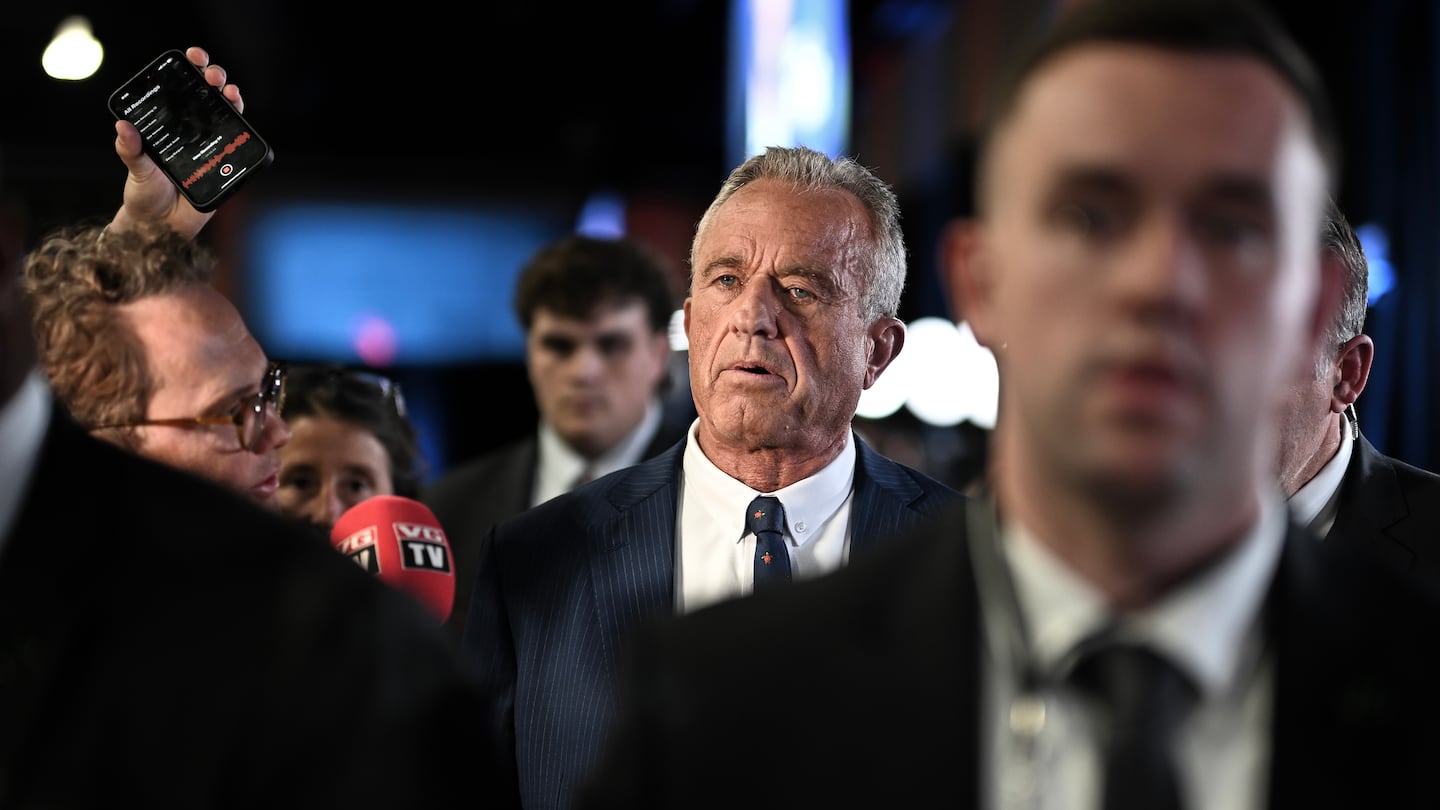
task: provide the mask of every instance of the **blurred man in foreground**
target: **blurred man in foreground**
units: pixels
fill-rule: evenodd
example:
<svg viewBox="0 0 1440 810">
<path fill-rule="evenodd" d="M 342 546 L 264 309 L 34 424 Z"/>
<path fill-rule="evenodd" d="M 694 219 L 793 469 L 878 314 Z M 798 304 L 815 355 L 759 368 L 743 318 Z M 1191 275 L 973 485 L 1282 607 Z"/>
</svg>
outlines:
<svg viewBox="0 0 1440 810">
<path fill-rule="evenodd" d="M 954 268 L 955 308 L 996 356 L 1001 384 L 988 497 L 965 502 L 876 557 L 816 581 L 718 606 L 636 637 L 621 684 L 617 724 L 582 808 L 869 806 L 1224 809 L 1435 806 L 1437 660 L 1423 640 L 1440 632 L 1440 595 L 1373 559 L 1322 543 L 1290 517 L 1275 478 L 1280 412 L 1339 304 L 1338 265 L 1321 248 L 1322 204 L 1336 184 L 1336 126 L 1314 68 L 1263 7 L 1225 0 L 1093 0 L 1072 5 L 1004 77 L 981 149 L 973 253 Z"/>
</svg>

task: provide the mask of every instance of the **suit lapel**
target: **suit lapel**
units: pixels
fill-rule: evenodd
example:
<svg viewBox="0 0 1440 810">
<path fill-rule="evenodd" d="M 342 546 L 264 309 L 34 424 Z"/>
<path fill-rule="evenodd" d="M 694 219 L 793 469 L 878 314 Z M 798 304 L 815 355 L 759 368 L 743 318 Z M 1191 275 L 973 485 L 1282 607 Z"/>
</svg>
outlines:
<svg viewBox="0 0 1440 810">
<path fill-rule="evenodd" d="M 873 551 L 883 539 L 909 528 L 918 522 L 918 516 L 908 506 L 923 493 L 919 486 L 897 465 L 873 450 L 856 434 L 852 434 L 856 443 L 857 457 L 851 514 L 851 555 L 856 556 Z"/>
<path fill-rule="evenodd" d="M 1406 519 L 1408 512 L 1395 470 L 1362 434 L 1354 444 L 1353 453 L 1339 496 L 1335 522 L 1328 537 L 1341 542 L 1363 546 L 1379 534 L 1389 540 L 1370 550 L 1393 560 L 1407 569 L 1414 567 L 1417 554 L 1390 529 Z"/>
<path fill-rule="evenodd" d="M 613 485 L 595 493 L 582 520 L 590 539 L 588 551 L 591 580 L 596 600 L 596 612 L 602 633 L 613 656 L 613 645 L 640 623 L 675 612 L 675 548 L 678 482 L 684 446 L 683 440 L 656 458 L 623 470 Z"/>
</svg>

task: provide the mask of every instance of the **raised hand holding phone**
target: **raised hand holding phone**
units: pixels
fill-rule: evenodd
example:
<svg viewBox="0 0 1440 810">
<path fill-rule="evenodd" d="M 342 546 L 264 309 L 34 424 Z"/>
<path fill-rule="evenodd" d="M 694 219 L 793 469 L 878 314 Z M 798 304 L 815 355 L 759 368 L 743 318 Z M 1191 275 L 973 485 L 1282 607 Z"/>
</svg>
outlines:
<svg viewBox="0 0 1440 810">
<path fill-rule="evenodd" d="M 273 151 L 242 115 L 245 105 L 238 86 L 227 82 L 226 69 L 211 63 L 204 48 L 190 46 L 179 60 L 174 58 L 178 51 L 166 52 L 113 94 L 110 107 L 117 118 L 115 150 L 128 169 L 122 205 L 110 225 L 120 230 L 139 220 L 162 220 L 185 236 L 195 236 L 209 220 L 214 209 L 256 170 L 273 160 Z M 150 145 L 132 120 L 146 128 L 158 142 Z M 153 109 L 156 102 L 187 109 L 164 111 Z M 160 98 L 160 80 L 169 83 L 166 97 Z M 189 89 L 179 98 L 177 86 Z M 172 161 L 158 160 L 166 154 L 172 155 Z M 168 146 L 169 152 L 156 151 Z M 166 69 L 157 73 L 163 63 Z"/>
</svg>

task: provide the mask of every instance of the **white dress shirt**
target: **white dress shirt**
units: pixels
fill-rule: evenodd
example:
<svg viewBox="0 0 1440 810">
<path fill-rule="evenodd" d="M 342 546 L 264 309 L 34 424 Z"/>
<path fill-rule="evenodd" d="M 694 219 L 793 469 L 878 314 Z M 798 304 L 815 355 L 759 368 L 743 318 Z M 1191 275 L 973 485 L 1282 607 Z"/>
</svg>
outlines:
<svg viewBox="0 0 1440 810">
<path fill-rule="evenodd" d="M 772 493 L 760 493 L 720 470 L 706 457 L 696 438 L 699 419 L 692 423 L 683 459 L 678 516 L 676 583 L 677 611 L 682 613 L 753 591 L 755 536 L 746 529 L 745 511 L 756 495 L 773 495 L 781 501 L 785 516 L 785 540 L 790 557 L 793 580 L 807 578 L 838 569 L 848 557 L 850 512 L 856 454 L 852 435 L 847 435 L 846 447 L 828 465 L 810 477 Z"/>
<path fill-rule="evenodd" d="M 1352 423 L 1342 416 L 1340 425 L 1341 439 L 1337 452 L 1317 473 L 1314 477 L 1292 495 L 1289 501 L 1289 506 L 1297 522 L 1314 530 L 1319 537 L 1324 538 L 1332 528 L 1338 505 L 1338 493 L 1353 452 L 1354 439 L 1352 433 Z"/>
<path fill-rule="evenodd" d="M 33 473 L 50 418 L 51 395 L 42 373 L 36 369 L 30 373 L 12 398 L 0 408 L 0 547 L 4 543 L 19 513 Z"/>
<path fill-rule="evenodd" d="M 658 429 L 661 421 L 661 406 L 658 398 L 652 398 L 641 421 L 625 438 L 592 462 L 586 459 L 570 447 L 549 424 L 542 421 L 538 435 L 538 456 L 531 507 L 572 489 L 589 465 L 589 479 L 593 479 L 639 462 Z"/>
<path fill-rule="evenodd" d="M 1265 806 L 1270 752 L 1269 725 L 1273 683 L 1272 663 L 1263 653 L 1262 606 L 1280 556 L 1287 525 L 1285 506 L 1277 487 L 1263 496 L 1260 521 L 1225 558 L 1148 609 L 1115 617 L 1102 596 L 1020 525 L 1007 525 L 1000 532 L 1002 555 L 1014 585 L 981 582 L 987 640 L 985 658 L 987 725 L 982 739 L 993 758 L 985 764 L 987 807 L 996 810 L 1088 810 L 1099 807 L 1102 770 L 1091 701 L 1063 681 L 1074 664 L 1075 645 L 1103 627 L 1118 622 L 1123 638 L 1148 642 L 1191 678 L 1200 699 L 1176 730 L 1176 758 L 1187 808 L 1194 810 L 1258 810 Z M 1014 622 L 1017 604 L 1022 623 Z"/>
</svg>

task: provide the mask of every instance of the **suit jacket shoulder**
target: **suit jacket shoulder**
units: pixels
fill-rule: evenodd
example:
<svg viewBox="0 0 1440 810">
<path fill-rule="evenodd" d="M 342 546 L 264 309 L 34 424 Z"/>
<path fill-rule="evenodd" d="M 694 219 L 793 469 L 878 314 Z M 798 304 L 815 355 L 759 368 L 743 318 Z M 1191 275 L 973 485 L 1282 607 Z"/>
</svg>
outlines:
<svg viewBox="0 0 1440 810">
<path fill-rule="evenodd" d="M 965 499 L 963 494 L 929 475 L 899 463 L 875 451 L 857 434 L 852 434 L 857 449 L 857 464 L 851 513 L 851 553 L 861 555 L 869 554 L 883 540 L 912 529 L 956 500 Z"/>
<path fill-rule="evenodd" d="M 1432 775 L 1434 762 L 1440 759 L 1440 743 L 1432 731 L 1440 721 L 1431 693 L 1440 678 L 1440 659 L 1424 640 L 1440 636 L 1440 592 L 1433 581 L 1400 569 L 1360 545 L 1319 541 L 1308 531 L 1292 526 L 1265 608 L 1275 676 L 1269 807 L 1436 807 L 1440 800 Z"/>
<path fill-rule="evenodd" d="M 1401 568 L 1440 582 L 1440 476 L 1381 453 L 1362 434 L 1356 443 L 1339 492 L 1335 521 L 1326 542 L 1353 544 L 1398 564 Z"/>
<path fill-rule="evenodd" d="M 452 715 L 478 712 L 479 695 L 434 622 L 413 599 L 377 580 L 334 551 L 325 537 L 208 482 L 92 439 L 56 410 L 17 523 L 0 558 L 0 713 L 8 719 L 0 733 L 0 806 L 97 806 L 132 802 L 150 806 L 345 805 L 380 807 L 417 801 L 437 807 L 462 798 L 462 785 L 444 770 L 484 751 L 481 742 L 441 745 L 437 736 L 466 729 Z M 392 758 L 400 773 L 373 767 Z M 479 784 L 494 786 L 497 780 L 482 773 Z"/>
</svg>

